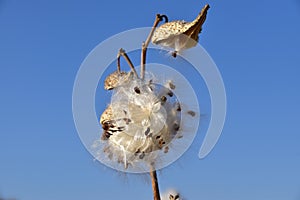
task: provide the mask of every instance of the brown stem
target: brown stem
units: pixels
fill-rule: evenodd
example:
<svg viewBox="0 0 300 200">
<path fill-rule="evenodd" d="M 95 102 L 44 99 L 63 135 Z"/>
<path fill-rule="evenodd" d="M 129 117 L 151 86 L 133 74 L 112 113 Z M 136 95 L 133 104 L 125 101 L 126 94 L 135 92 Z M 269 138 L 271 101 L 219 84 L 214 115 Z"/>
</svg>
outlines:
<svg viewBox="0 0 300 200">
<path fill-rule="evenodd" d="M 132 63 L 130 59 L 126 53 L 124 49 L 121 48 L 119 51 L 117 58 L 117 64 L 118 62 L 117 67 L 119 73 L 120 71 L 120 56 L 123 56 L 127 62 L 135 76 L 138 77 L 138 76 L 133 64 Z"/>
<path fill-rule="evenodd" d="M 158 14 L 157 13 L 155 21 L 149 34 L 145 42 L 144 41 L 142 45 L 141 60 L 141 79 L 144 79 L 145 70 L 146 56 L 147 48 L 149 44 L 154 32 L 156 27 L 158 26 L 159 22 L 165 19 L 166 23 L 168 21 L 167 16 Z"/>
<path fill-rule="evenodd" d="M 120 75 L 121 70 L 120 63 L 120 58 L 121 54 L 120 56 L 120 50 L 117 56 L 117 70 Z"/>
<path fill-rule="evenodd" d="M 160 194 L 159 189 L 157 175 L 156 170 L 152 170 L 154 171 L 150 171 L 151 180 L 152 184 L 152 188 L 153 192 L 154 200 L 161 200 L 160 198 Z"/>
</svg>

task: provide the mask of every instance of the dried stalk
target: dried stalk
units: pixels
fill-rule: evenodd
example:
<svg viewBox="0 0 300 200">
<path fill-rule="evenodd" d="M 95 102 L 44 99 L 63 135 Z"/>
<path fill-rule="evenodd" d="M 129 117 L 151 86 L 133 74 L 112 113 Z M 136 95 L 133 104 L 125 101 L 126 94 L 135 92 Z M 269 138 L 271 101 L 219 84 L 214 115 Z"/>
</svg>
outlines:
<svg viewBox="0 0 300 200">
<path fill-rule="evenodd" d="M 141 60 L 141 79 L 144 79 L 145 69 L 146 59 L 146 55 L 147 49 L 152 37 L 156 27 L 158 26 L 159 22 L 165 19 L 165 23 L 166 21 L 167 23 L 168 19 L 166 15 L 162 15 L 158 14 L 157 13 L 155 21 L 149 34 L 145 42 L 144 41 L 142 45 Z"/>
<path fill-rule="evenodd" d="M 121 48 L 119 51 L 117 58 L 117 69 L 119 73 L 121 72 L 120 67 L 120 56 L 123 56 L 127 62 L 135 76 L 138 77 L 138 76 L 133 64 L 130 59 L 126 53 L 124 49 Z"/>
<path fill-rule="evenodd" d="M 162 21 L 164 18 L 166 23 L 167 21 L 168 23 L 168 19 L 166 15 L 163 15 L 157 14 L 154 23 L 150 32 L 145 42 L 144 41 L 142 45 L 141 60 L 141 79 L 144 79 L 145 71 L 146 57 L 147 49 L 152 37 L 154 32 L 160 21 Z M 154 200 L 161 200 L 160 195 L 158 181 L 156 170 L 155 170 L 152 165 L 150 173 L 152 187 L 153 195 Z"/>
<path fill-rule="evenodd" d="M 153 193 L 154 199 L 155 200 L 161 200 L 160 198 L 160 194 L 159 189 L 157 175 L 156 170 L 152 169 L 154 170 L 150 171 L 151 180 Z"/>
<path fill-rule="evenodd" d="M 141 63 L 141 79 L 144 79 L 145 70 L 146 58 L 147 48 L 150 42 L 156 27 L 158 26 L 159 22 L 161 22 L 164 18 L 167 23 L 168 19 L 166 15 L 162 15 L 158 14 L 157 13 L 156 18 L 150 33 L 149 34 L 146 41 L 142 43 Z M 151 180 L 153 193 L 154 199 L 155 200 L 161 200 L 160 195 L 156 170 L 155 170 L 152 165 L 150 173 Z M 119 74 L 121 72 L 120 61 L 120 57 L 123 56 L 127 62 L 134 74 L 138 77 L 137 73 L 130 59 L 126 53 L 124 49 L 121 48 L 117 56 L 117 70 Z"/>
</svg>

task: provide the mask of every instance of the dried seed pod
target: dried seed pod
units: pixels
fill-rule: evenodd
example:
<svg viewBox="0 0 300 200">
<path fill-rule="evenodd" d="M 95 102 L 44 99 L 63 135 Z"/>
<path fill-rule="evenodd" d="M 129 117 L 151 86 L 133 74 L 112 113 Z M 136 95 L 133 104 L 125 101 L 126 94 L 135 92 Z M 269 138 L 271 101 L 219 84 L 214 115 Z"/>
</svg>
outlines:
<svg viewBox="0 0 300 200">
<path fill-rule="evenodd" d="M 152 43 L 163 46 L 164 47 L 172 48 L 176 51 L 173 52 L 173 56 L 176 57 L 177 52 L 181 50 L 190 48 L 196 45 L 198 41 L 199 37 L 200 36 L 198 36 L 202 29 L 202 25 L 203 25 L 206 19 L 207 12 L 209 8 L 208 4 L 203 7 L 203 8 L 195 20 L 191 22 L 179 21 L 174 21 L 166 23 L 157 28 L 154 33 L 152 39 Z"/>
<path fill-rule="evenodd" d="M 102 125 L 106 122 L 104 121 L 108 121 L 114 118 L 113 117 L 112 107 L 109 105 L 106 109 L 102 114 L 100 118 L 100 124 L 102 124 Z"/>
<path fill-rule="evenodd" d="M 124 77 L 129 74 L 125 72 L 120 72 L 116 71 L 107 76 L 107 78 L 105 80 L 104 84 L 104 88 L 107 90 L 111 90 L 117 87 L 120 83 L 121 76 L 122 77 Z"/>
</svg>

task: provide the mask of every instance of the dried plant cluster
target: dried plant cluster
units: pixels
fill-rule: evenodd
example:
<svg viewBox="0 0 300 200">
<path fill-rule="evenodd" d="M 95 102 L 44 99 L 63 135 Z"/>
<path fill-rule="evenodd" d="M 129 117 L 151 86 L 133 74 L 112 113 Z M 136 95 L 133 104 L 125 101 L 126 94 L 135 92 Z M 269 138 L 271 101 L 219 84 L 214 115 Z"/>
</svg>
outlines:
<svg viewBox="0 0 300 200">
<path fill-rule="evenodd" d="M 168 22 L 168 18 L 164 15 L 157 15 L 152 29 L 146 41 L 142 44 L 141 61 L 141 73 L 139 77 L 130 59 L 123 49 L 120 49 L 117 58 L 117 70 L 105 78 L 104 89 L 113 91 L 111 102 L 102 114 L 100 118 L 100 123 L 103 129 L 103 133 L 101 139 L 106 146 L 103 150 L 109 159 L 117 164 L 122 164 L 126 170 L 129 167 L 142 167 L 147 168 L 149 172 L 155 171 L 155 164 L 161 154 L 165 154 L 169 152 L 169 146 L 172 141 L 184 137 L 184 130 L 181 130 L 180 123 L 182 115 L 181 105 L 176 96 L 176 83 L 172 80 L 168 80 L 164 83 L 160 84 L 155 83 L 155 74 L 151 74 L 145 71 L 146 56 L 147 48 L 151 40 L 155 44 L 174 49 L 173 55 L 175 58 L 179 51 L 195 46 L 198 40 L 198 36 L 202 29 L 209 7 L 207 4 L 199 14 L 195 20 L 191 22 L 179 21 Z M 131 69 L 130 73 L 121 70 L 120 57 L 124 57 Z M 159 193 L 158 190 L 156 174 L 151 174 L 154 179 L 153 187 L 154 193 Z M 186 113 L 193 117 L 197 114 L 193 110 Z M 179 195 L 170 195 L 169 199 L 179 199 Z M 165 19 L 164 24 L 157 28 L 158 24 Z M 160 199 L 159 195 L 155 194 L 155 199 Z"/>
<path fill-rule="evenodd" d="M 153 83 L 152 75 L 147 76 L 142 80 L 132 72 L 128 73 L 120 72 L 116 78 L 114 73 L 108 76 L 105 82 L 105 88 L 111 88 L 112 78 L 118 87 L 114 87 L 111 103 L 101 116 L 100 122 L 103 128 L 103 132 L 102 139 L 107 141 L 105 151 L 110 159 L 113 159 L 123 164 L 126 169 L 129 165 L 133 167 L 138 166 L 142 162 L 148 164 L 148 167 L 153 167 L 160 151 L 168 154 L 169 144 L 173 139 L 183 137 L 179 132 L 180 126 L 181 109 L 180 104 L 177 100 L 173 92 L 175 85 L 170 81 L 165 83 L 165 85 L 157 85 Z"/>
</svg>

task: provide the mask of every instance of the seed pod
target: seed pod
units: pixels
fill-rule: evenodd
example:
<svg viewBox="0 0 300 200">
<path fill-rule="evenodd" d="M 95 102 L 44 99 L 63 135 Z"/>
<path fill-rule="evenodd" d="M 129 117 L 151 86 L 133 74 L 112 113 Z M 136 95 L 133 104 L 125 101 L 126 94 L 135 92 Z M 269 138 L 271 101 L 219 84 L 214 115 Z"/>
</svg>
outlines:
<svg viewBox="0 0 300 200">
<path fill-rule="evenodd" d="M 181 50 L 190 48 L 196 45 L 198 41 L 199 37 L 198 35 L 199 35 L 202 29 L 202 25 L 203 25 L 206 19 L 207 12 L 209 8 L 208 4 L 203 7 L 203 8 L 199 14 L 194 21 L 190 22 L 180 21 L 174 21 L 166 23 L 165 23 L 156 29 L 153 35 L 152 39 L 152 43 L 163 46 L 164 47 L 172 48 L 176 51 L 173 52 L 173 56 L 176 57 L 177 52 Z"/>
</svg>

